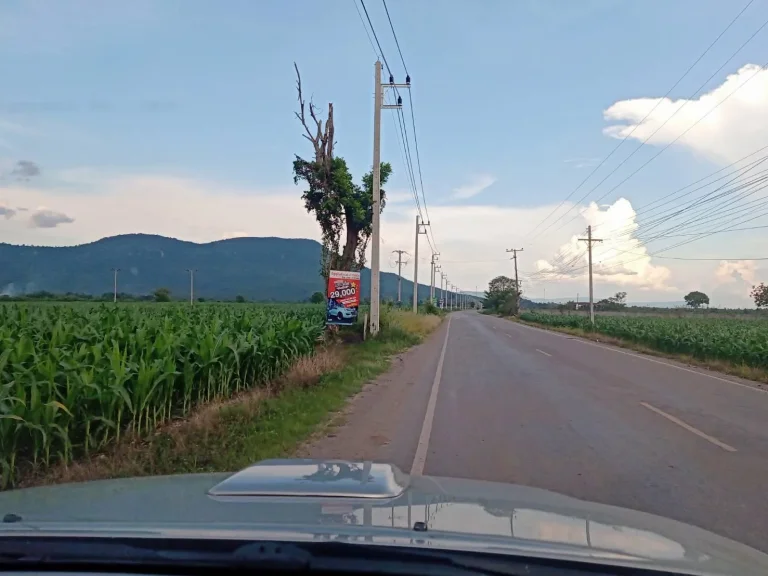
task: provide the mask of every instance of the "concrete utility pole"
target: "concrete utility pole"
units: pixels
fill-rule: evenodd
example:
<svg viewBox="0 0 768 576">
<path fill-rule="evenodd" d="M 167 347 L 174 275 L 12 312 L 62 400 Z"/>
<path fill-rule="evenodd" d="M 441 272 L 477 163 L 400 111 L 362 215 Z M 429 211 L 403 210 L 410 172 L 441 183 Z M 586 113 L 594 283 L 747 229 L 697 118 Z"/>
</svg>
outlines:
<svg viewBox="0 0 768 576">
<path fill-rule="evenodd" d="M 393 250 L 392 253 L 398 253 L 398 262 L 397 260 L 398 268 L 398 282 L 397 289 L 398 287 L 397 295 L 397 299 L 398 305 L 401 301 L 401 284 L 402 280 L 401 269 L 403 263 L 402 258 L 403 254 L 409 254 L 403 250 Z"/>
<path fill-rule="evenodd" d="M 417 314 L 418 308 L 418 265 L 419 243 L 419 234 L 426 234 L 426 228 L 429 224 L 429 222 L 426 223 L 420 222 L 420 215 L 416 215 L 416 220 L 415 250 L 414 261 L 413 307 L 413 312 Z"/>
<path fill-rule="evenodd" d="M 380 213 L 381 198 L 380 193 L 380 149 L 381 127 L 381 109 L 396 109 L 402 107 L 402 98 L 398 96 L 396 105 L 384 105 L 384 89 L 389 88 L 393 89 L 400 88 L 410 88 L 410 77 L 406 77 L 406 84 L 395 84 L 394 79 L 391 75 L 387 86 L 381 83 L 382 64 L 378 60 L 375 64 L 374 120 L 373 164 L 372 177 L 373 203 L 371 261 L 370 334 L 375 337 L 378 333 L 380 326 Z"/>
<path fill-rule="evenodd" d="M 594 242 L 602 242 L 602 240 L 592 238 L 592 228 L 590 224 L 587 229 L 587 233 L 588 237 L 585 239 L 579 239 L 579 241 L 584 241 L 588 243 L 588 257 L 589 279 L 589 299 L 590 321 L 593 326 L 595 321 L 594 316 L 593 284 L 592 261 L 592 246 Z"/>
<path fill-rule="evenodd" d="M 515 273 L 515 283 L 517 294 L 516 315 L 519 315 L 519 310 L 521 297 L 520 284 L 518 278 L 517 257 L 517 253 L 523 251 L 523 248 L 517 249 L 507 249 L 506 252 L 512 252 L 513 256 Z"/>
<path fill-rule="evenodd" d="M 441 274 L 440 283 L 440 305 L 439 303 L 441 309 L 445 309 L 446 305 L 446 292 L 444 288 L 444 283 L 446 278 L 445 273 L 441 271 L 440 276 Z"/>
<path fill-rule="evenodd" d="M 198 270 L 194 269 L 186 269 L 187 273 L 188 271 L 190 275 L 190 304 L 192 305 L 194 302 L 194 273 Z"/>
<path fill-rule="evenodd" d="M 430 301 L 434 304 L 435 292 L 435 279 L 436 271 L 438 267 L 436 263 L 439 253 L 433 251 L 431 261 L 431 271 L 430 294 Z"/>
<path fill-rule="evenodd" d="M 117 301 L 117 280 L 118 272 L 121 270 L 118 268 L 112 268 L 111 270 L 113 271 L 114 275 L 113 299 L 113 302 L 116 303 Z"/>
</svg>

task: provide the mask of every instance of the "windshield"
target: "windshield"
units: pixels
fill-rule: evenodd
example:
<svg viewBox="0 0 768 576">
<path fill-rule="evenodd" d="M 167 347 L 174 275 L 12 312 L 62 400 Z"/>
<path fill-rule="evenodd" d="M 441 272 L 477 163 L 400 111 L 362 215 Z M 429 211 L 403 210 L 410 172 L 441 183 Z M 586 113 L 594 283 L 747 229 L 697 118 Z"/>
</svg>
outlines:
<svg viewBox="0 0 768 576">
<path fill-rule="evenodd" d="M 283 538 L 381 536 L 421 546 L 485 546 L 613 559 L 619 557 L 702 566 L 723 550 L 768 552 L 768 505 L 762 479 L 768 477 L 768 270 L 762 250 L 768 219 L 766 124 L 768 118 L 767 7 L 758 2 L 681 1 L 669 6 L 593 1 L 490 2 L 373 0 L 211 3 L 207 2 L 35 0 L 0 5 L 0 134 L 0 513 L 2 534 L 40 526 L 140 530 L 141 525 L 288 531 Z M 216 491 L 231 474 L 247 470 L 235 495 Z"/>
</svg>

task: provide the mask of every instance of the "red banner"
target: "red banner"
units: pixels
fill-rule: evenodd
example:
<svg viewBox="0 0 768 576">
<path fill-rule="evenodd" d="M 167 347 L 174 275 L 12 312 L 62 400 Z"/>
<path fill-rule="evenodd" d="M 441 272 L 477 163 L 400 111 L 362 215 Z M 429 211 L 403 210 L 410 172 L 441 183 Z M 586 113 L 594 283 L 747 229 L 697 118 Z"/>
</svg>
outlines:
<svg viewBox="0 0 768 576">
<path fill-rule="evenodd" d="M 330 270 L 327 292 L 327 324 L 354 324 L 357 319 L 360 300 L 360 272 Z"/>
</svg>

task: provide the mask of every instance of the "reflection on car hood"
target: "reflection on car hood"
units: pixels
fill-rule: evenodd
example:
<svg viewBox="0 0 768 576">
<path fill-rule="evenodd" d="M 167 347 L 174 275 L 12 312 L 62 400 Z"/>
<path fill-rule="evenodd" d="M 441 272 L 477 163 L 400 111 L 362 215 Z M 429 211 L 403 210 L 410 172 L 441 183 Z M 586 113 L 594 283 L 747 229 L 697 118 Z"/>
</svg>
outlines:
<svg viewBox="0 0 768 576">
<path fill-rule="evenodd" d="M 433 477 L 408 477 L 392 466 L 380 464 L 306 460 L 276 460 L 264 462 L 235 474 L 202 474 L 124 479 L 32 488 L 0 493 L 0 517 L 11 513 L 22 517 L 20 522 L 0 524 L 0 535 L 53 533 L 86 535 L 123 534 L 141 536 L 242 538 L 309 541 L 328 540 L 483 551 L 636 566 L 666 568 L 694 574 L 768 574 L 768 556 L 743 545 L 686 524 L 635 511 L 587 502 L 536 488 L 497 483 Z"/>
</svg>

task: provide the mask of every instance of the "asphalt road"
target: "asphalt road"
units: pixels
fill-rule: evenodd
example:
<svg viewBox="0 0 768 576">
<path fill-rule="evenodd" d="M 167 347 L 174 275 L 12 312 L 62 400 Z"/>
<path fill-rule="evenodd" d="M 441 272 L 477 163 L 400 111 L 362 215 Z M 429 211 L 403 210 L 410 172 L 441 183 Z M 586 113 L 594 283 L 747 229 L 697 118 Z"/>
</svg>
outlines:
<svg viewBox="0 0 768 576">
<path fill-rule="evenodd" d="M 398 359 L 391 373 L 372 385 L 351 404 L 343 428 L 305 448 L 307 456 L 367 459 L 393 462 L 407 472 L 514 483 L 543 488 L 584 499 L 657 514 L 692 524 L 768 552 L 768 393 L 730 377 L 687 368 L 682 365 L 472 312 L 455 313 L 427 342 Z"/>
</svg>

